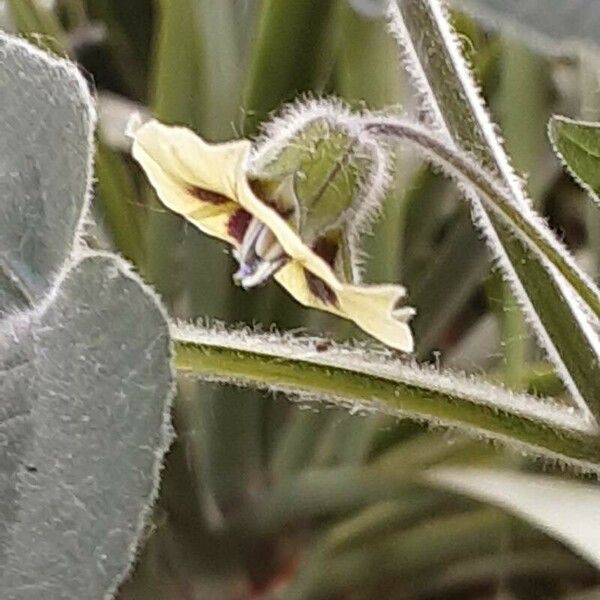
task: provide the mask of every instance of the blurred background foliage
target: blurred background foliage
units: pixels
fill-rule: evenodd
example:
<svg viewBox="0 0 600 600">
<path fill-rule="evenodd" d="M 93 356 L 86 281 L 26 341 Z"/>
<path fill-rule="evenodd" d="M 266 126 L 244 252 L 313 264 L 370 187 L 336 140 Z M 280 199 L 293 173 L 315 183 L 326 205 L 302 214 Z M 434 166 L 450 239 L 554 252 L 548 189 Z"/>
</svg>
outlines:
<svg viewBox="0 0 600 600">
<path fill-rule="evenodd" d="M 502 511 L 429 487 L 418 475 L 426 467 L 439 464 L 498 464 L 539 471 L 531 461 L 479 442 L 379 417 L 363 417 L 270 395 L 181 380 L 174 416 L 178 437 L 164 470 L 162 490 L 133 575 L 120 591 L 119 600 L 276 599 L 574 598 L 600 584 L 598 572 L 560 543 Z M 357 14 L 346 0 L 7 0 L 0 2 L 2 25 L 53 51 L 77 60 L 97 91 L 100 121 L 96 170 L 95 225 L 89 229 L 90 244 L 118 249 L 160 293 L 172 315 L 187 319 L 214 318 L 344 339 L 361 333 L 335 318 L 301 308 L 274 284 L 245 293 L 232 284 L 233 261 L 222 244 L 203 235 L 163 209 L 128 154 L 123 125 L 132 111 L 150 112 L 165 122 L 187 125 L 213 141 L 255 135 L 269 113 L 300 94 L 334 94 L 358 109 L 392 107 L 419 116 L 384 22 Z M 418 359 L 477 373 L 517 389 L 559 395 L 564 392 L 539 354 L 509 293 L 495 273 L 454 187 L 406 151 L 398 150 L 395 185 L 384 204 L 382 216 L 366 239 L 366 281 L 402 281 L 419 313 L 414 322 Z M 467 16 L 456 13 L 455 22 L 482 89 L 536 205 L 594 275 L 600 258 L 600 222 L 579 188 L 562 172 L 546 138 L 546 123 L 553 112 L 590 119 L 600 115 L 598 74 L 592 55 L 546 58 L 509 37 L 481 28 Z"/>
</svg>

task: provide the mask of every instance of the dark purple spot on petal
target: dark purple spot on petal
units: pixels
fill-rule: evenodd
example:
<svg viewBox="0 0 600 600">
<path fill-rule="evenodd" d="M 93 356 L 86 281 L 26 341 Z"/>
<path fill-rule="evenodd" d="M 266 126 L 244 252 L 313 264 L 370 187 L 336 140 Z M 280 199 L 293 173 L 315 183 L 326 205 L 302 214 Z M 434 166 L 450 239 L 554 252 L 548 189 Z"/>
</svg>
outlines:
<svg viewBox="0 0 600 600">
<path fill-rule="evenodd" d="M 241 244 L 250 223 L 252 219 L 252 215 L 244 209 L 238 209 L 230 216 L 227 226 L 228 234 L 239 243 Z"/>
<path fill-rule="evenodd" d="M 206 202 L 213 205 L 219 205 L 231 202 L 229 198 L 221 194 L 207 190 L 203 188 L 195 186 L 188 186 L 187 188 L 188 192 L 202 202 Z"/>
<path fill-rule="evenodd" d="M 334 267 L 339 247 L 338 243 L 326 237 L 322 237 L 317 239 L 313 245 L 312 250 L 326 262 L 329 266 Z"/>
<path fill-rule="evenodd" d="M 306 270 L 304 270 L 306 280 L 309 290 L 319 299 L 326 304 L 337 306 L 338 304 L 338 300 L 336 294 L 328 284 L 312 273 Z"/>
</svg>

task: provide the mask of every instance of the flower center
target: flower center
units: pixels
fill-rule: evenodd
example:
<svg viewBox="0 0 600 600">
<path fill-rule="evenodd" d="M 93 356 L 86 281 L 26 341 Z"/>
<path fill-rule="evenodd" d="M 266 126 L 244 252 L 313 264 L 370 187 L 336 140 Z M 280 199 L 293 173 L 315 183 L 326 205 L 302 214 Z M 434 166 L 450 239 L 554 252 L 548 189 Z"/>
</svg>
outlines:
<svg viewBox="0 0 600 600">
<path fill-rule="evenodd" d="M 240 265 L 238 270 L 233 277 L 236 284 L 240 285 L 246 290 L 260 285 L 277 272 L 289 259 L 272 231 L 256 218 L 252 218 L 247 228 L 239 248 L 233 252 Z"/>
</svg>

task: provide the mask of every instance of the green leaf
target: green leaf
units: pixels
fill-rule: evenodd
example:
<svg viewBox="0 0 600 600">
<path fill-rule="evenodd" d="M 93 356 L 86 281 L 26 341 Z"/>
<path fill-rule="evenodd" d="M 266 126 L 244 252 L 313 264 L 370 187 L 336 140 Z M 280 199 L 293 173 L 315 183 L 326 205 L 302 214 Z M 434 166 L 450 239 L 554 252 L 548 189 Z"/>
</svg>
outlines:
<svg viewBox="0 0 600 600">
<path fill-rule="evenodd" d="M 116 247 L 125 257 L 136 265 L 143 265 L 143 257 L 141 217 L 140 212 L 136 206 L 138 195 L 131 173 L 122 157 L 103 142 L 99 142 L 96 158 L 97 194 L 96 200 L 113 241 Z"/>
<path fill-rule="evenodd" d="M 154 68 L 153 105 L 157 118 L 172 123 L 185 124 L 213 139 L 225 139 L 232 134 L 231 124 L 238 122 L 238 80 L 240 69 L 235 41 L 234 10 L 228 3 L 215 3 L 208 0 L 161 0 L 158 4 L 159 32 L 156 44 L 156 56 Z"/>
<path fill-rule="evenodd" d="M 549 67 L 543 59 L 519 42 L 504 43 L 501 61 L 501 81 L 499 90 L 501 107 L 500 119 L 506 146 L 512 158 L 514 166 L 520 172 L 529 174 L 525 184 L 535 206 L 539 206 L 548 185 L 548 179 L 554 175 L 554 166 L 549 159 L 551 149 L 545 134 L 545 124 L 550 116 L 548 104 L 551 88 Z M 504 285 L 502 290 L 503 306 L 497 315 L 501 328 L 502 346 L 504 358 L 504 382 L 517 389 L 521 383 L 527 348 L 531 346 L 530 336 L 517 302 L 508 285 Z"/>
<path fill-rule="evenodd" d="M 549 123 L 549 134 L 555 150 L 565 166 L 571 174 L 589 193 L 596 204 L 600 204 L 600 124 L 577 121 L 559 116 L 554 116 Z"/>
<path fill-rule="evenodd" d="M 295 410 L 281 428 L 281 432 L 273 450 L 270 469 L 274 481 L 278 481 L 289 478 L 310 465 L 318 451 L 318 444 L 329 421 L 323 414 L 300 410 Z"/>
<path fill-rule="evenodd" d="M 0 253 L 1 311 L 7 312 L 16 307 L 30 306 L 43 297 L 73 248 L 76 232 L 87 205 L 90 187 L 92 165 L 89 150 L 96 118 L 87 86 L 74 64 L 49 57 L 21 40 L 3 35 L 0 39 L 0 98 L 2 134 L 0 138 L 0 188 L 2 192 L 2 206 L 0 212 Z"/>
<path fill-rule="evenodd" d="M 297 580 L 292 583 L 286 597 L 292 600 L 300 600 L 306 598 L 334 598 L 350 590 L 366 593 L 370 589 L 378 589 L 382 582 L 399 581 L 405 582 L 410 589 L 416 582 L 427 580 L 433 565 L 439 568 L 446 565 L 452 565 L 463 558 L 481 555 L 497 554 L 498 541 L 509 522 L 506 517 L 496 510 L 485 509 L 426 519 L 399 531 L 392 531 L 380 536 L 370 543 L 348 551 L 328 556 L 318 565 L 299 573 Z M 526 538 L 528 532 L 519 532 L 519 537 Z M 366 597 L 376 597 L 372 590 Z"/>
<path fill-rule="evenodd" d="M 211 0 L 196 0 L 197 10 L 197 23 L 202 63 L 202 76 L 199 82 L 201 95 L 198 99 L 199 108 L 202 112 L 202 133 L 214 139 L 230 139 L 233 130 L 232 123 L 238 123 L 240 118 L 239 108 L 240 104 L 241 86 L 240 78 L 243 72 L 242 54 L 238 48 L 236 37 L 237 33 L 236 26 L 239 7 L 227 2 L 215 2 Z"/>
<path fill-rule="evenodd" d="M 324 61 L 323 56 L 327 40 L 328 24 L 335 4 L 334 0 L 297 0 L 283 4 L 280 0 L 266 0 L 262 4 L 258 27 L 244 93 L 243 107 L 246 114 L 244 133 L 249 134 L 253 133 L 261 121 L 272 111 L 301 92 L 308 91 L 317 92 L 319 87 L 317 74 Z"/>
<path fill-rule="evenodd" d="M 62 54 L 65 52 L 66 44 L 66 37 L 60 23 L 52 9 L 43 5 L 35 0 L 8 0 L 7 4 L 10 11 L 10 15 L 18 31 L 26 35 L 30 35 L 37 44 L 50 50 Z"/>
<path fill-rule="evenodd" d="M 201 127 L 202 121 L 200 105 L 201 61 L 196 16 L 196 9 L 190 0 L 161 0 L 158 4 L 157 18 L 158 28 L 155 51 L 151 105 L 155 114 L 158 119 L 168 122 L 184 124 L 196 129 Z"/>
<path fill-rule="evenodd" d="M 600 569 L 600 539 L 598 532 L 600 525 L 600 485 L 587 484 L 546 476 L 478 468 L 439 468 L 431 471 L 425 476 L 427 480 L 435 485 L 499 506 L 524 519 L 541 529 L 549 535 L 563 542 Z"/>
</svg>

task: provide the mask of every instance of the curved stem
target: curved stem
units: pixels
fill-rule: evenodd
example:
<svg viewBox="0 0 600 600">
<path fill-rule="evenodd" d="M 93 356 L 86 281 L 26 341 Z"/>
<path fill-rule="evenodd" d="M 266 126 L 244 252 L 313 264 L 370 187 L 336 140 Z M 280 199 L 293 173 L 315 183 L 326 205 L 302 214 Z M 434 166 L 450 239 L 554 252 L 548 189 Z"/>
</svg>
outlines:
<svg viewBox="0 0 600 600">
<path fill-rule="evenodd" d="M 536 221 L 513 202 L 509 192 L 502 187 L 494 178 L 475 162 L 423 128 L 406 121 L 385 118 L 365 121 L 364 126 L 370 131 L 386 136 L 408 141 L 415 145 L 454 178 L 461 183 L 474 188 L 487 205 L 506 222 L 532 251 L 550 261 L 553 265 L 569 283 L 595 315 L 600 320 L 600 295 L 598 289 L 589 281 L 581 277 L 564 256 L 562 248 Z"/>
</svg>

